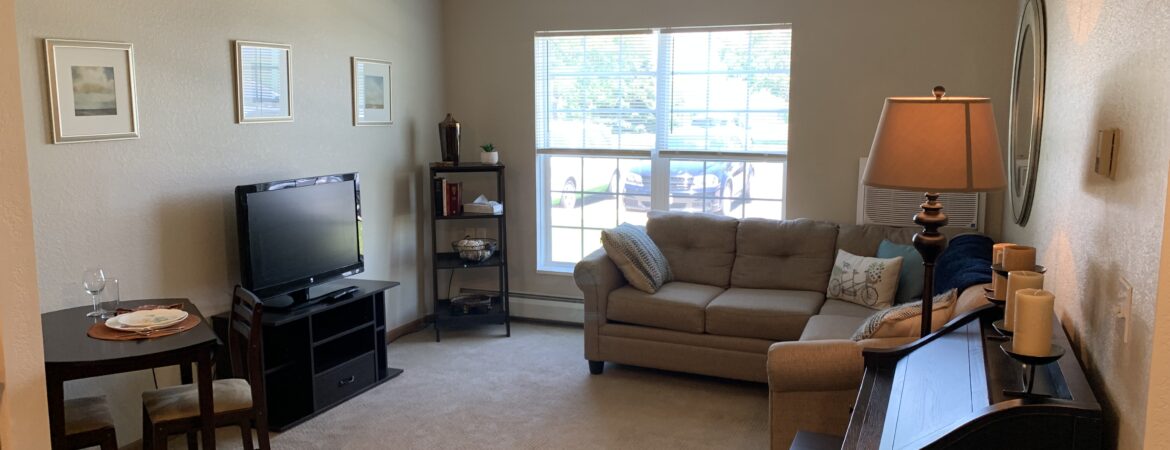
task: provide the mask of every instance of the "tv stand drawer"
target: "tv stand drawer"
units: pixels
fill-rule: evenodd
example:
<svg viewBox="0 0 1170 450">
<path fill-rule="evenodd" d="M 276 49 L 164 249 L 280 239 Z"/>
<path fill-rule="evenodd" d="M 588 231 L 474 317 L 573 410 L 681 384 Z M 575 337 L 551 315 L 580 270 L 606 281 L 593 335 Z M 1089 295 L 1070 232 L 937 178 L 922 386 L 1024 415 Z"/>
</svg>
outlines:
<svg viewBox="0 0 1170 450">
<path fill-rule="evenodd" d="M 313 383 L 314 389 L 314 402 L 318 409 L 330 406 L 347 398 L 373 384 L 376 380 L 377 358 L 375 352 L 369 352 L 358 358 L 340 365 L 314 377 Z"/>
</svg>

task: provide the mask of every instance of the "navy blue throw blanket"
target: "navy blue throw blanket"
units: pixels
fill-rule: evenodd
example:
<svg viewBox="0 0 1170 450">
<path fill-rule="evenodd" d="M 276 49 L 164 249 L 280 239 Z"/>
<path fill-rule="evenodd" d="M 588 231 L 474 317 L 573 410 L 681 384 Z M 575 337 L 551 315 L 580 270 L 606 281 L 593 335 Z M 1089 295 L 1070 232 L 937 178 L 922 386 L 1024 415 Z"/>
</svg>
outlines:
<svg viewBox="0 0 1170 450">
<path fill-rule="evenodd" d="M 966 234 L 955 237 L 936 261 L 934 277 L 934 294 L 946 292 L 952 288 L 958 289 L 959 293 L 971 286 L 991 282 L 991 272 L 993 240 L 986 236 L 975 234 Z"/>
</svg>

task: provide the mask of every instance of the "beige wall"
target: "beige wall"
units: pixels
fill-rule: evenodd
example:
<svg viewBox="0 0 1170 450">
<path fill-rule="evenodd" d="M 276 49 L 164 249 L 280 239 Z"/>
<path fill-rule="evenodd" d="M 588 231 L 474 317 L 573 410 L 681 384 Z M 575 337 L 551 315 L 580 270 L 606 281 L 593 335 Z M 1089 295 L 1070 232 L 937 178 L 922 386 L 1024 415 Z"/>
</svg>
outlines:
<svg viewBox="0 0 1170 450">
<path fill-rule="evenodd" d="M 30 202 L 28 165 L 26 155 L 21 102 L 21 87 L 18 68 L 18 55 L 13 1 L 0 0 L 0 248 L 4 248 L 0 263 L 0 378 L 0 447 L 11 449 L 32 448 L 47 448 L 49 444 L 43 358 L 33 234 L 33 216 Z"/>
<path fill-rule="evenodd" d="M 555 0 L 446 0 L 443 4 L 446 108 L 463 122 L 465 143 L 495 142 L 509 168 L 508 197 L 512 290 L 575 297 L 581 297 L 569 277 L 537 274 L 536 263 L 533 37 L 535 31 L 778 23 L 793 23 L 793 46 L 787 217 L 809 217 L 851 223 L 855 220 L 857 159 L 868 153 L 885 96 L 928 95 L 932 86 L 943 83 L 953 95 L 991 96 L 1003 129 L 1006 119 L 1016 7 L 1015 1 L 847 0 L 828 1 L 794 0 L 734 0 L 713 2 L 697 0 L 583 1 Z M 998 235 L 1000 210 L 998 201 L 989 210 L 988 231 Z"/>
<path fill-rule="evenodd" d="M 1141 448 L 1146 424 L 1155 424 L 1146 418 L 1148 386 L 1160 386 L 1149 394 L 1160 393 L 1160 400 L 1150 402 L 1166 417 L 1165 380 L 1149 378 L 1156 308 L 1170 145 L 1170 86 L 1170 60 L 1165 56 L 1170 39 L 1170 3 L 1109 0 L 1048 0 L 1048 91 L 1036 195 L 1030 222 L 1022 229 L 1005 220 L 1005 239 L 1038 247 L 1040 263 L 1049 267 L 1046 285 L 1058 298 L 1057 309 L 1098 392 L 1110 409 L 1110 428 L 1120 448 Z M 1121 148 L 1116 176 L 1112 181 L 1091 172 L 1097 129 L 1113 127 L 1121 129 Z M 1112 310 L 1121 302 L 1118 294 L 1122 275 L 1135 287 L 1129 342 L 1123 342 L 1124 322 L 1115 318 Z M 1165 298 L 1158 312 L 1165 316 Z"/>
<path fill-rule="evenodd" d="M 1151 359 L 1149 377 L 1148 405 L 1145 419 L 1146 423 L 1163 424 L 1170 422 L 1170 383 L 1165 382 L 1170 376 L 1170 239 L 1164 238 L 1170 235 L 1170 186 L 1168 186 L 1162 224 L 1162 235 L 1160 268 L 1158 274 L 1158 279 L 1155 315 L 1154 319 L 1155 323 L 1151 347 Z M 1170 427 L 1162 426 L 1153 426 L 1146 429 L 1144 443 L 1146 448 L 1157 448 L 1170 441 Z M 1167 171 L 1167 179 L 1170 179 L 1170 171 Z"/>
<path fill-rule="evenodd" d="M 434 127 L 442 106 L 439 3 L 428 0 L 275 1 L 207 1 L 189 2 L 18 0 L 16 12 L 42 311 L 86 305 L 87 301 L 78 280 L 85 266 L 101 266 L 122 279 L 122 298 L 188 297 L 206 314 L 226 311 L 231 287 L 238 281 L 233 186 L 246 183 L 349 171 L 361 171 L 367 272 L 361 277 L 404 282 L 389 295 L 388 313 L 391 327 L 420 317 L 419 242 L 420 175 L 437 145 Z M 134 43 L 142 139 L 80 144 L 51 145 L 42 38 L 70 38 Z M 291 44 L 295 115 L 294 123 L 235 125 L 231 42 L 234 38 Z M 352 55 L 393 61 L 393 109 L 396 122 L 392 127 L 352 127 L 349 66 Z M 152 386 L 150 371 L 68 384 L 67 396 L 105 390 L 115 402 L 120 441 L 134 440 L 139 428 L 139 392 Z"/>
</svg>

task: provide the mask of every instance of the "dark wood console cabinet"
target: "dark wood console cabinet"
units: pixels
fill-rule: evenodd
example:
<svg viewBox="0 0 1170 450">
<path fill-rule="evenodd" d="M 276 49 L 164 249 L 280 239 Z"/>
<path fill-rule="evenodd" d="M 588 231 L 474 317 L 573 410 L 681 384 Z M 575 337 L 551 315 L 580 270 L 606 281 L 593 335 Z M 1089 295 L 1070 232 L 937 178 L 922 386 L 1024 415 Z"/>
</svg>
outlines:
<svg viewBox="0 0 1170 450">
<path fill-rule="evenodd" d="M 340 300 L 287 310 L 266 310 L 262 318 L 264 343 L 264 369 L 270 426 L 275 430 L 283 431 L 400 374 L 402 370 L 387 367 L 387 331 L 385 317 L 385 292 L 400 284 L 396 282 L 351 279 L 344 279 L 311 288 L 310 296 L 323 294 L 349 286 L 357 287 L 358 291 Z"/>
<path fill-rule="evenodd" d="M 864 351 L 865 373 L 843 444 L 835 447 L 845 449 L 1035 449 L 1040 448 L 1094 450 L 1104 447 L 1102 412 L 1059 322 L 1054 319 L 1052 343 L 1066 349 L 1066 353 L 1054 363 L 1037 367 L 1034 392 L 1043 396 L 1021 397 L 1010 392 L 1020 390 L 1025 367 L 1005 354 L 999 346 L 1006 341 L 993 329 L 992 322 L 1003 317 L 1003 310 L 990 305 L 952 321 L 942 330 L 906 346 L 893 349 Z"/>
</svg>

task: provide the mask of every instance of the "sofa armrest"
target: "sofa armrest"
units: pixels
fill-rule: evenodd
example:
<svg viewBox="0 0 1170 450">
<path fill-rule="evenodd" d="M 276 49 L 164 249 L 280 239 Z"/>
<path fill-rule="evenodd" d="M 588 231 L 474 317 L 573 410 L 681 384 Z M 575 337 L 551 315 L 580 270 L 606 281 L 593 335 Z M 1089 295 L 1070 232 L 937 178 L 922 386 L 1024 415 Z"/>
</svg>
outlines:
<svg viewBox="0 0 1170 450">
<path fill-rule="evenodd" d="M 767 373 L 770 390 L 777 392 L 838 390 L 858 386 L 863 372 L 862 347 L 860 343 L 850 340 L 778 341 L 769 348 L 767 360 Z"/>
<path fill-rule="evenodd" d="M 770 391 L 769 405 L 771 448 L 775 450 L 788 449 L 799 430 L 843 436 L 846 430 L 864 371 L 863 350 L 867 348 L 890 348 L 913 342 L 916 338 L 882 338 L 855 342 L 851 340 L 824 340 L 777 342 L 770 347 L 767 360 L 767 372 Z"/>
<path fill-rule="evenodd" d="M 587 359 L 600 361 L 598 346 L 598 335 L 600 326 L 605 323 L 605 314 L 609 293 L 627 284 L 626 280 L 618 268 L 606 254 L 604 249 L 598 249 L 577 263 L 574 269 L 574 281 L 583 294 L 584 304 L 585 355 Z"/>
<path fill-rule="evenodd" d="M 770 347 L 767 360 L 767 371 L 770 390 L 778 392 L 807 391 L 820 391 L 850 389 L 856 389 L 861 381 L 864 369 L 864 360 L 861 352 L 867 348 L 892 348 L 912 342 L 917 338 L 909 337 L 870 339 L 857 342 L 850 340 L 822 340 L 777 342 Z"/>
</svg>

